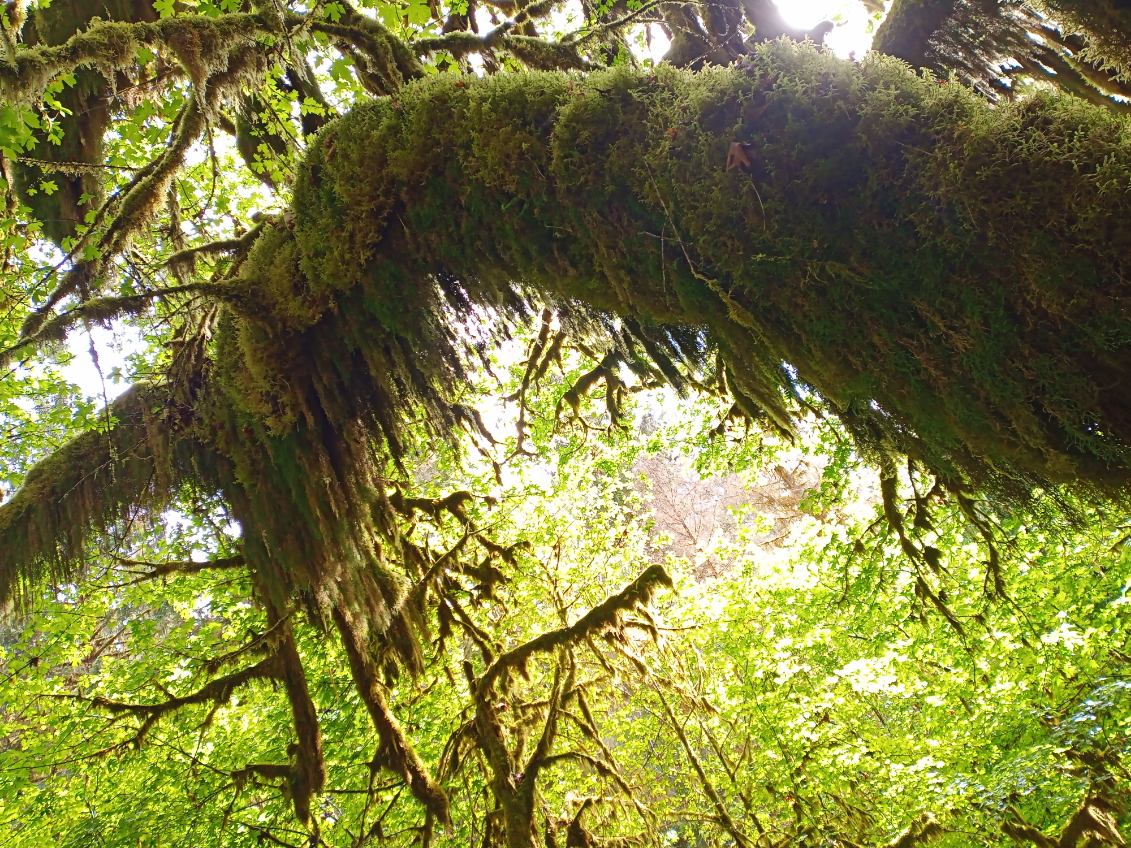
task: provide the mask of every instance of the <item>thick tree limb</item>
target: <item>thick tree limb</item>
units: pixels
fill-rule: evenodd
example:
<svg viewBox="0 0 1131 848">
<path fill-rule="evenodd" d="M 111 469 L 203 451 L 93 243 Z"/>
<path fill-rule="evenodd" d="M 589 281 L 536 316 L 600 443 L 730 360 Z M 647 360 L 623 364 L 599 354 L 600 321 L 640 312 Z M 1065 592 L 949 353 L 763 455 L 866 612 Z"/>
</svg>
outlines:
<svg viewBox="0 0 1131 848">
<path fill-rule="evenodd" d="M 291 762 L 288 770 L 289 790 L 296 817 L 317 836 L 317 822 L 312 817 L 311 805 L 314 797 L 325 788 L 326 770 L 320 726 L 316 708 L 309 692 L 305 671 L 290 623 L 268 599 L 266 600 L 268 628 L 276 634 L 276 672 L 284 687 L 291 710 L 296 739 L 291 751 Z"/>
<path fill-rule="evenodd" d="M 954 11 L 956 0 L 896 0 L 877 30 L 872 43 L 872 50 L 902 59 L 915 67 L 923 66 L 930 38 Z"/>
<path fill-rule="evenodd" d="M 1131 483 L 1131 401 L 1121 376 L 1131 365 L 1131 339 L 1121 315 L 1131 297 L 1131 196 L 1121 164 L 1131 160 L 1131 144 L 1120 118 L 1064 100 L 1042 99 L 991 110 L 968 93 L 921 78 L 878 58 L 860 67 L 776 41 L 759 47 L 746 70 L 724 69 L 691 76 L 670 70 L 506 79 L 436 79 L 408 88 L 389 105 L 363 107 L 322 133 L 297 188 L 293 238 L 303 258 L 295 291 L 321 290 L 346 315 L 345 303 L 404 297 L 407 280 L 456 279 L 476 303 L 513 303 L 532 291 L 665 327 L 707 327 L 732 375 L 733 390 L 769 420 L 788 422 L 797 415 L 797 382 L 811 389 L 868 451 L 884 446 L 915 456 L 936 473 L 1022 499 L 1036 486 L 1072 482 L 1111 493 Z M 429 306 L 412 283 L 417 312 L 386 323 L 389 338 L 418 352 L 403 383 L 420 390 L 426 407 L 443 408 L 445 400 L 417 376 L 450 372 L 461 353 L 444 342 L 441 294 Z M 337 317 L 308 331 L 343 357 L 375 345 L 375 327 Z M 278 267 L 248 261 L 248 284 L 277 291 Z M 747 145 L 748 171 L 724 171 L 726 152 L 736 142 Z M 1027 215 L 1031 227 L 1006 229 L 1002 222 L 1015 213 Z M 422 140 L 421 127 L 447 128 Z M 420 142 L 406 152 L 406 132 Z"/>
</svg>

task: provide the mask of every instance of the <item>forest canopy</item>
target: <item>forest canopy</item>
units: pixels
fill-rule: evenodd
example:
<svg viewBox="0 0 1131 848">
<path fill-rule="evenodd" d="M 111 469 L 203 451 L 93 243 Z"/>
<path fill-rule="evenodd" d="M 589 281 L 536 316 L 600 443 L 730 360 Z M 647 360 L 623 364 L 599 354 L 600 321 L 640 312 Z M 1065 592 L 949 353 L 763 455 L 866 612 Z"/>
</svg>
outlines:
<svg viewBox="0 0 1131 848">
<path fill-rule="evenodd" d="M 8 845 L 259 845 L 706 846 L 1125 845 L 1131 812 L 1127 501 L 1131 474 L 1131 125 L 1131 7 L 1120 0 L 859 2 L 804 24 L 767 0 L 228 2 L 9 0 L 2 23 L 0 162 L 5 189 L 0 332 L 0 600 L 8 607 L 0 639 L 0 831 Z M 872 40 L 833 52 L 854 27 Z M 107 337 L 130 340 L 113 367 Z"/>
</svg>

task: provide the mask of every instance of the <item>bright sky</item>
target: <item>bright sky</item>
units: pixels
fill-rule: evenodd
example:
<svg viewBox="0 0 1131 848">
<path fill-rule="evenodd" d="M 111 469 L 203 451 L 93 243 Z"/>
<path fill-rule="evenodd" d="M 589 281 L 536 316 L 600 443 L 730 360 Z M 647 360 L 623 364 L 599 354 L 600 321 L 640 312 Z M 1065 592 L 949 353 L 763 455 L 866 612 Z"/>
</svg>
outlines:
<svg viewBox="0 0 1131 848">
<path fill-rule="evenodd" d="M 71 361 L 61 369 L 66 378 L 80 387 L 84 395 L 101 400 L 105 392 L 105 400 L 111 401 L 128 388 L 129 383 L 125 378 L 114 380 L 110 373 L 118 368 L 124 375 L 126 371 L 126 359 L 130 352 L 140 349 L 141 341 L 137 334 L 115 322 L 114 328 L 92 327 L 89 336 L 86 331 L 76 331 L 68 338 L 66 347 L 72 356 Z M 92 342 L 97 353 L 98 363 L 97 368 L 90 352 Z"/>
<path fill-rule="evenodd" d="M 869 17 L 861 4 L 855 0 L 783 0 L 777 3 L 784 18 L 793 26 L 809 28 L 823 20 L 830 20 L 838 25 L 826 38 L 825 43 L 836 55 L 849 59 L 850 55 L 862 56 L 870 46 Z"/>
</svg>

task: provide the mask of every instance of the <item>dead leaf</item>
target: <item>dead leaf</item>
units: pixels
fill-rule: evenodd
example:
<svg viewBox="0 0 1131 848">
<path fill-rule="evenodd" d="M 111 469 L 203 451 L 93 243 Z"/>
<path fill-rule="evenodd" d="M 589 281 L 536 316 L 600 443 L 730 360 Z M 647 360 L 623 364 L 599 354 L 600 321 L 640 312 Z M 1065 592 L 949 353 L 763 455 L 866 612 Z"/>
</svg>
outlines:
<svg viewBox="0 0 1131 848">
<path fill-rule="evenodd" d="M 727 156 L 725 170 L 729 171 L 735 168 L 739 168 L 745 172 L 749 172 L 753 165 L 753 160 L 750 155 L 749 151 L 750 145 L 742 142 L 735 141 L 730 144 Z"/>
</svg>

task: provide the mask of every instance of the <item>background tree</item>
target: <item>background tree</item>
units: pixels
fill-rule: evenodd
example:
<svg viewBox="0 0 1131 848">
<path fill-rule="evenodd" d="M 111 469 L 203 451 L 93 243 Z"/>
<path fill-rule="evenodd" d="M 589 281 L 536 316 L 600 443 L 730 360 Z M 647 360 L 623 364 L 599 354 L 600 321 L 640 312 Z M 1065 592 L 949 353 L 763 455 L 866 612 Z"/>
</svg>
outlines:
<svg viewBox="0 0 1131 848">
<path fill-rule="evenodd" d="M 935 67 L 949 54 L 968 79 L 1002 83 L 998 50 L 1032 74 L 1059 55 L 1095 103 L 1043 95 L 995 105 L 881 57 L 856 65 L 787 41 L 756 43 L 785 30 L 769 4 L 595 8 L 573 33 L 544 35 L 554 4 L 358 9 L 336 2 L 308 9 L 177 7 L 71 10 L 56 5 L 10 16 L 2 145 L 8 182 L 6 361 L 16 365 L 79 327 L 130 316 L 152 344 L 151 376 L 110 404 L 98 424 L 50 452 L 0 511 L 0 594 L 27 603 L 47 580 L 67 584 L 82 573 L 92 541 L 176 505 L 205 522 L 219 508 L 239 526 L 238 542 L 215 535 L 216 560 L 153 564 L 147 576 L 212 569 L 244 572 L 263 622 L 218 658 L 199 688 L 157 703 L 97 695 L 94 706 L 141 721 L 135 739 L 182 706 L 227 704 L 241 688 L 267 679 L 285 692 L 294 737 L 283 758 L 222 769 L 235 784 L 276 783 L 312 843 L 325 823 L 314 807 L 330 771 L 296 613 L 334 635 L 378 743 L 370 768 L 400 781 L 426 812 L 423 834 L 454 825 L 448 794 L 391 707 L 395 674 L 425 675 L 425 634 L 457 626 L 476 652 L 459 667 L 475 706 L 464 738 L 483 756 L 490 803 L 483 839 L 528 846 L 554 823 L 536 803 L 547 764 L 572 759 L 617 775 L 608 754 L 562 748 L 565 715 L 598 751 L 603 738 L 583 709 L 578 654 L 597 634 L 622 633 L 670 577 L 655 565 L 537 635 L 506 641 L 461 612 L 461 592 L 488 592 L 520 557 L 479 525 L 477 489 L 419 495 L 407 471 L 414 441 L 467 429 L 499 470 L 508 459 L 464 393 L 487 348 L 548 304 L 571 335 L 601 348 L 556 404 L 585 423 L 582 397 L 599 386 L 615 419 L 631 372 L 646 383 L 718 384 L 740 413 L 785 438 L 812 412 L 830 417 L 879 469 L 883 516 L 912 568 L 915 595 L 965 639 L 964 610 L 951 600 L 929 514 L 945 498 L 983 549 L 990 594 L 1005 597 L 1007 586 L 985 494 L 1018 509 L 1041 493 L 1060 502 L 1124 496 L 1131 425 L 1121 378 L 1128 362 L 1128 129 L 1117 99 L 1128 56 L 1121 4 L 1057 6 L 1064 30 L 1022 5 L 896 4 L 878 36 L 889 52 Z M 671 33 L 673 58 L 693 70 L 636 68 L 619 48 L 632 26 L 653 21 Z M 256 194 L 232 188 L 215 136 L 229 130 L 246 162 L 288 209 L 251 218 Z M 545 318 L 515 396 L 521 407 L 562 346 Z M 701 762 L 694 768 L 718 824 L 734 842 L 750 840 Z M 525 716 L 499 711 L 522 691 L 515 675 L 538 659 L 543 695 Z M 964 36 L 975 13 L 995 23 L 996 48 Z M 582 805 L 561 835 L 586 845 L 591 805 Z M 1112 816 L 1106 789 L 1079 808 L 1098 822 Z M 78 160 L 56 156 L 38 130 L 68 138 Z M 675 692 L 658 703 L 667 726 L 683 728 Z M 1025 34 L 1041 27 L 1049 53 L 1033 61 Z M 407 530 L 422 521 L 440 535 L 424 545 Z M 59 251 L 35 244 L 34 213 Z M 937 825 L 922 819 L 905 839 L 936 835 Z M 461 76 L 475 56 L 491 74 Z M 347 113 L 305 143 L 335 108 Z M 103 135 L 111 111 L 121 119 L 115 139 Z M 686 734 L 681 745 L 693 766 L 701 758 Z M 446 523 L 464 529 L 438 547 Z"/>
</svg>

